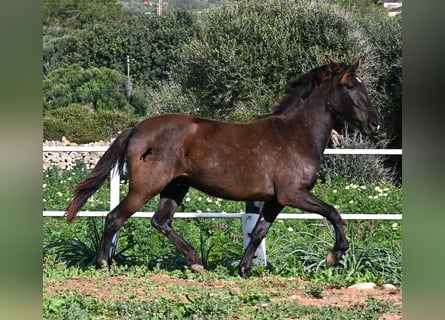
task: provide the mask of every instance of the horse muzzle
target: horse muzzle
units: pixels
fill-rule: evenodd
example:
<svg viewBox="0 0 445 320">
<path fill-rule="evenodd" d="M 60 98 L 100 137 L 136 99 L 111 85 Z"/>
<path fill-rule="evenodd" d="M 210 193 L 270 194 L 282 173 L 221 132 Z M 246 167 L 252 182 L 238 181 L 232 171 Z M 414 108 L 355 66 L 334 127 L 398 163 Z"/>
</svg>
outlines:
<svg viewBox="0 0 445 320">
<path fill-rule="evenodd" d="M 378 121 L 376 121 L 372 120 L 368 122 L 367 126 L 364 127 L 364 130 L 365 134 L 370 135 L 376 134 L 380 128 L 380 123 L 379 125 Z"/>
</svg>

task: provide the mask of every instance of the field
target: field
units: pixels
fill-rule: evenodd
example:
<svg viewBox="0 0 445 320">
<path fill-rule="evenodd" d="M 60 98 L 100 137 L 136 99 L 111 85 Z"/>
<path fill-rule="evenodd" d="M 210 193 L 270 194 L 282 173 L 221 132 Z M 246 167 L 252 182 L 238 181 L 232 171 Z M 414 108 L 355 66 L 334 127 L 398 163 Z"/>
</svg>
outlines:
<svg viewBox="0 0 445 320">
<path fill-rule="evenodd" d="M 237 277 L 222 276 L 212 273 L 195 274 L 188 271 L 169 273 L 160 270 L 147 272 L 137 268 L 116 268 L 109 271 L 93 271 L 81 272 L 75 269 L 63 274 L 44 276 L 44 314 L 46 319 L 226 319 L 401 319 L 402 292 L 400 288 L 393 290 L 380 288 L 369 290 L 356 290 L 328 284 L 317 284 L 299 279 L 268 275 L 264 276 L 256 276 L 248 280 Z"/>
<path fill-rule="evenodd" d="M 79 218 L 74 224 L 67 224 L 62 218 L 43 218 L 44 245 L 43 278 L 43 311 L 45 319 L 355 319 L 401 319 L 402 291 L 402 256 L 401 251 L 402 221 L 346 221 L 346 233 L 351 245 L 340 266 L 326 270 L 324 263 L 326 253 L 333 244 L 332 228 L 323 220 L 300 221 L 292 220 L 276 220 L 266 238 L 268 266 L 254 266 L 252 278 L 243 279 L 238 276 L 236 267 L 243 252 L 242 244 L 241 223 L 238 219 L 176 219 L 174 223 L 177 230 L 198 250 L 208 271 L 194 274 L 185 265 L 183 258 L 168 240 L 153 229 L 147 219 L 129 219 L 119 233 L 119 249 L 110 270 L 95 270 L 91 265 L 103 224 L 103 218 Z M 344 213 L 400 213 L 402 189 L 383 181 L 365 184 L 335 176 L 320 182 L 314 192 Z M 43 172 L 43 210 L 63 210 L 71 197 L 70 188 L 88 171 L 79 165 L 73 170 L 50 169 Z M 189 212 L 244 212 L 244 204 L 210 197 L 192 189 L 180 209 Z M 86 205 L 87 210 L 108 210 L 108 188 L 106 184 Z M 377 283 L 376 289 L 359 291 L 346 288 L 352 284 L 370 281 Z M 142 210 L 152 211 L 156 205 L 155 199 Z M 382 286 L 389 283 L 395 285 L 395 289 L 387 290 Z M 126 190 L 125 180 L 121 182 L 122 195 Z M 285 212 L 298 212 L 287 207 Z"/>
</svg>

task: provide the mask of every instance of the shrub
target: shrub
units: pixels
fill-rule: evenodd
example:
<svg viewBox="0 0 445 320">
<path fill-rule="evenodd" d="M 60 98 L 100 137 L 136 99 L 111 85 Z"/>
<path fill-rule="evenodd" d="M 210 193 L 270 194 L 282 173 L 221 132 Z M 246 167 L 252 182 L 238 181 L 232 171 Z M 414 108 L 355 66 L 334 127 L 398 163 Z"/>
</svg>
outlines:
<svg viewBox="0 0 445 320">
<path fill-rule="evenodd" d="M 161 83 L 158 88 L 148 88 L 144 93 L 144 98 L 147 102 L 147 115 L 155 115 L 164 113 L 177 112 L 192 114 L 198 114 L 200 108 L 193 94 L 184 93 L 179 83 L 172 81 L 166 81 Z"/>
<path fill-rule="evenodd" d="M 341 176 L 349 179 L 356 180 L 362 183 L 376 182 L 384 180 L 384 181 L 395 182 L 396 178 L 395 169 L 385 166 L 386 157 L 381 155 L 335 155 L 331 154 L 322 156 L 320 175 L 324 179 L 328 176 Z M 359 132 L 348 133 L 347 128 L 346 131 L 345 138 L 341 148 L 361 149 L 366 148 L 372 149 L 378 146 L 368 138 L 364 138 Z"/>
<path fill-rule="evenodd" d="M 357 27 L 346 12 L 337 8 L 323 5 L 312 6 L 305 2 L 273 1 L 239 1 L 228 3 L 216 9 L 208 11 L 200 16 L 198 33 L 196 38 L 184 46 L 181 67 L 177 75 L 184 87 L 194 91 L 199 102 L 205 109 L 201 110 L 201 114 L 215 118 L 223 118 L 242 107 L 249 112 L 258 114 L 266 112 L 273 97 L 284 88 L 285 83 L 291 78 L 325 62 L 325 55 L 328 54 L 338 59 L 352 60 L 352 56 L 357 56 L 360 49 L 351 34 Z"/>
<path fill-rule="evenodd" d="M 82 106 L 78 104 L 73 104 L 67 107 L 63 107 L 47 112 L 44 117 L 43 122 L 43 136 L 44 140 L 60 140 L 64 136 L 70 141 L 78 143 L 87 143 L 102 140 L 107 141 L 116 136 L 122 129 L 133 126 L 140 119 L 126 113 L 110 110 L 99 110 L 95 113 L 89 106 Z"/>
<path fill-rule="evenodd" d="M 115 70 L 104 68 L 93 68 L 85 69 L 77 65 L 74 65 L 69 67 L 56 69 L 45 78 L 43 82 L 43 97 L 44 95 L 43 108 L 45 111 L 67 106 L 73 103 L 77 103 L 92 106 L 95 110 L 104 109 L 114 109 L 128 111 L 134 111 L 133 107 L 127 102 L 125 87 L 126 89 L 127 77 Z"/>
</svg>

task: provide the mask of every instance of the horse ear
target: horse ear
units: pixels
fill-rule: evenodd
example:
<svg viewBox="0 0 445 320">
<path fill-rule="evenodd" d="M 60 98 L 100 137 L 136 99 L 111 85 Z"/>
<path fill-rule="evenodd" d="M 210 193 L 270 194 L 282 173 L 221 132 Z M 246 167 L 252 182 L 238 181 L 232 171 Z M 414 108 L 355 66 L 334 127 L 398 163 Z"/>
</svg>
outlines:
<svg viewBox="0 0 445 320">
<path fill-rule="evenodd" d="M 361 62 L 365 55 L 364 54 L 362 55 L 355 61 L 351 64 L 351 68 L 355 71 L 358 69 L 361 63 Z"/>
<path fill-rule="evenodd" d="M 349 81 L 351 76 L 359 67 L 361 63 L 361 61 L 364 57 L 364 55 L 361 55 L 358 59 L 351 64 L 350 68 L 345 71 L 342 76 L 340 82 L 341 84 L 346 85 Z"/>
<path fill-rule="evenodd" d="M 332 59 L 328 56 L 326 54 L 325 58 L 330 70 L 335 70 L 339 68 L 340 66 L 340 64 Z"/>
</svg>

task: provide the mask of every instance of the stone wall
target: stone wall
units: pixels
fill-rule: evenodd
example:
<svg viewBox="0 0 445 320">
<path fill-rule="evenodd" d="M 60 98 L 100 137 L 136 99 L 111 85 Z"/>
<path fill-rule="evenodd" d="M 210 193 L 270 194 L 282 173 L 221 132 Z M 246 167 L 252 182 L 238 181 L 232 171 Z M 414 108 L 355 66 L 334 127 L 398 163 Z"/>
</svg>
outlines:
<svg viewBox="0 0 445 320">
<path fill-rule="evenodd" d="M 76 152 L 43 152 L 43 169 L 47 169 L 52 166 L 57 166 L 61 169 L 71 169 L 75 165 L 77 161 L 81 161 L 87 164 L 89 168 L 93 168 L 100 158 L 104 152 Z M 110 142 L 99 141 L 86 144 L 78 144 L 71 142 L 64 137 L 62 137 L 62 141 L 45 141 L 42 146 L 109 146 Z"/>
</svg>

